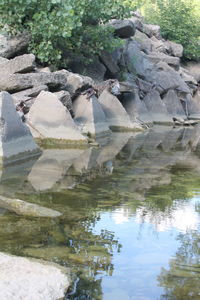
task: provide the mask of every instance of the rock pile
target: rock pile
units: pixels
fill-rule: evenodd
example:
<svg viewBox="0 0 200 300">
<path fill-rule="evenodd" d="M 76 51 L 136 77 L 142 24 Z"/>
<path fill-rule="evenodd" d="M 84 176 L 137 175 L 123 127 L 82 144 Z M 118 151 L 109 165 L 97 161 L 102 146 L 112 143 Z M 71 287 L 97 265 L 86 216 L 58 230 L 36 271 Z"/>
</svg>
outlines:
<svg viewBox="0 0 200 300">
<path fill-rule="evenodd" d="M 72 72 L 65 70 L 51 72 L 49 68 L 40 68 L 36 66 L 34 54 L 17 55 L 25 52 L 30 38 L 23 35 L 14 38 L 10 38 L 0 35 L 1 50 L 0 55 L 0 90 L 11 94 L 13 101 L 13 106 L 17 106 L 18 113 L 24 122 L 23 126 L 30 130 L 34 137 L 52 141 L 87 143 L 87 137 L 95 137 L 109 134 L 111 130 L 125 131 L 142 129 L 157 124 L 177 124 L 177 119 L 180 124 L 196 124 L 196 121 L 188 122 L 188 120 L 200 120 L 199 66 L 190 64 L 186 66 L 181 65 L 180 59 L 183 54 L 183 47 L 173 42 L 162 39 L 160 27 L 156 25 L 145 24 L 140 15 L 134 13 L 130 19 L 122 20 L 110 20 L 109 25 L 113 27 L 116 35 L 124 40 L 124 45 L 111 53 L 104 51 L 90 64 L 85 66 L 83 62 L 77 60 L 71 63 Z M 117 93 L 119 88 L 121 94 Z"/>
</svg>

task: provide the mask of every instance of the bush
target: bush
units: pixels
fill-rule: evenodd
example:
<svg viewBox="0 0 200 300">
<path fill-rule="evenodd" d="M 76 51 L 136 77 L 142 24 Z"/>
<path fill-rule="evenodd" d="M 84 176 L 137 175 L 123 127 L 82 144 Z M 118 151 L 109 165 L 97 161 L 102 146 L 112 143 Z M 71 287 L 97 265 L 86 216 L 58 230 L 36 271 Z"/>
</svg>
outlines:
<svg viewBox="0 0 200 300">
<path fill-rule="evenodd" d="M 147 4 L 146 5 L 145 12 L 146 18 L 148 22 L 160 25 L 162 34 L 164 38 L 171 40 L 178 43 L 182 44 L 184 48 L 184 56 L 189 59 L 200 60 L 200 8 L 197 0 L 154 0 Z"/>
<path fill-rule="evenodd" d="M 90 57 L 100 53 L 103 49 L 108 50 L 119 44 L 119 40 L 112 35 L 112 31 L 110 27 L 104 25 L 110 18 L 123 18 L 130 15 L 130 11 L 135 8 L 135 2 L 128 0 L 65 0 L 0 0 L 0 11 L 1 21 L 12 34 L 21 31 L 27 30 L 31 34 L 32 38 L 29 50 L 35 54 L 41 62 L 46 62 L 59 65 L 61 61 L 63 50 L 67 50 L 70 53 L 75 53 L 84 57 Z"/>
</svg>

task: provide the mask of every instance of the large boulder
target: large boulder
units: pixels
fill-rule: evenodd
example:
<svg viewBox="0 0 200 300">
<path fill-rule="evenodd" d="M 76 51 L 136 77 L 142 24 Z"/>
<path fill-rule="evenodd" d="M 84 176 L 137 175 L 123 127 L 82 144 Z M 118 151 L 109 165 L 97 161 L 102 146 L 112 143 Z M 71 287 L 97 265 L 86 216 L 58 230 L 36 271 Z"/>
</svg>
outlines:
<svg viewBox="0 0 200 300">
<path fill-rule="evenodd" d="M 0 144 L 0 156 L 1 162 L 8 162 L 27 158 L 27 157 L 35 155 L 41 152 L 35 142 L 27 126 L 23 124 L 20 117 L 16 111 L 12 98 L 10 94 L 6 92 L 0 92 L 0 113 L 1 111 L 0 126 L 1 137 Z"/>
<path fill-rule="evenodd" d="M 143 100 L 147 108 L 147 109 L 151 114 L 153 120 L 155 124 L 173 124 L 173 120 L 171 116 L 170 116 L 164 103 L 161 99 L 159 93 L 155 90 L 151 90 L 144 98 Z"/>
<path fill-rule="evenodd" d="M 22 54 L 27 48 L 30 41 L 30 35 L 29 35 L 26 33 L 21 33 L 23 34 L 19 34 L 16 36 L 12 36 L 4 35 L 0 34 L 0 57 L 8 58 L 12 58 L 19 54 Z"/>
<path fill-rule="evenodd" d="M 124 57 L 126 67 L 129 72 L 134 74 L 135 75 L 139 75 L 143 77 L 145 77 L 149 72 L 152 68 L 152 65 L 140 50 L 140 47 L 137 41 L 128 41 L 124 47 L 123 55 Z"/>
<path fill-rule="evenodd" d="M 170 41 L 166 41 L 165 44 L 167 46 L 169 54 L 174 56 L 177 57 L 182 57 L 183 55 L 183 46 L 180 44 Z"/>
<path fill-rule="evenodd" d="M 60 91 L 55 93 L 55 94 L 61 102 L 67 109 L 71 114 L 73 114 L 73 110 L 71 97 L 69 92 L 64 90 Z"/>
<path fill-rule="evenodd" d="M 96 82 L 103 81 L 105 76 L 106 71 L 106 67 L 100 62 L 98 57 L 94 57 L 92 62 L 87 62 L 89 63 L 84 62 L 84 61 L 77 58 L 70 64 L 70 69 L 73 71 L 71 72 L 77 73 L 84 76 L 90 77 Z"/>
<path fill-rule="evenodd" d="M 0 90 L 2 90 L 12 92 L 16 92 L 37 86 L 42 85 L 46 85 L 50 88 L 48 89 L 62 88 L 66 89 L 67 80 L 69 72 L 65 70 L 55 72 L 51 73 L 40 72 L 42 73 L 35 73 L 19 74 L 15 74 L 3 76 L 0 77 Z"/>
<path fill-rule="evenodd" d="M 58 300 L 63 298 L 70 284 L 69 279 L 69 270 L 56 264 L 51 263 L 40 260 L 32 259 L 8 255 L 0 252 L 0 264 L 1 268 L 0 277 L 0 298 L 3 300 L 15 300 L 19 299 L 23 300 L 27 299 L 38 300 Z"/>
<path fill-rule="evenodd" d="M 167 55 L 163 53 L 153 52 L 150 53 L 146 56 L 150 62 L 155 63 L 155 64 L 159 62 L 164 62 L 168 64 L 168 65 L 173 67 L 177 70 L 179 69 L 180 63 L 180 59 L 178 57 L 174 57 Z"/>
<path fill-rule="evenodd" d="M 86 95 L 79 95 L 81 96 L 77 97 L 73 103 L 73 109 L 75 116 L 74 115 L 74 120 L 84 134 L 88 134 L 87 135 L 96 137 L 105 135 L 110 134 L 109 124 L 108 123 L 106 119 L 106 117 L 100 104 L 97 99 L 94 95 L 88 98 L 88 96 Z"/>
<path fill-rule="evenodd" d="M 117 78 L 117 76 L 120 71 L 120 70 L 117 64 L 117 61 L 114 59 L 112 54 L 106 51 L 102 51 L 100 55 L 100 59 L 102 62 L 106 67 L 108 71 L 112 76 L 116 76 Z"/>
<path fill-rule="evenodd" d="M 133 16 L 128 19 L 129 20 L 134 24 L 134 25 L 137 30 L 142 31 L 143 31 L 143 24 L 142 19 L 136 16 Z"/>
<path fill-rule="evenodd" d="M 147 24 L 143 24 L 143 32 L 149 36 L 150 37 L 154 36 L 159 39 L 161 39 L 161 37 L 160 26 L 158 25 Z"/>
<path fill-rule="evenodd" d="M 45 139 L 51 139 L 57 142 L 62 142 L 66 143 L 67 142 L 71 143 L 75 142 L 84 143 L 86 142 L 86 138 L 82 136 L 74 122 L 69 112 L 63 105 L 55 94 L 48 92 L 42 91 L 37 97 L 29 112 L 28 120 L 28 124 L 33 135 L 38 138 Z"/>
<path fill-rule="evenodd" d="M 188 119 L 199 120 L 200 120 L 200 104 L 198 100 L 197 99 L 193 99 L 191 95 L 189 94 L 188 93 L 185 97 L 184 101 L 188 115 Z"/>
<path fill-rule="evenodd" d="M 141 126 L 136 121 L 134 122 L 131 121 L 129 116 L 124 108 L 116 96 L 112 95 L 110 92 L 105 89 L 101 94 L 98 100 L 100 102 L 107 119 L 109 126 L 111 130 L 124 130 L 124 131 L 128 130 L 141 129 Z"/>
<path fill-rule="evenodd" d="M 124 94 L 122 101 L 122 104 L 130 117 L 132 121 L 137 121 L 141 124 L 144 125 L 146 124 L 151 126 L 152 124 L 153 126 L 153 120 L 151 114 L 147 109 L 143 101 L 140 100 L 137 89 L 134 89 L 134 92 Z"/>
<path fill-rule="evenodd" d="M 177 72 L 172 68 L 169 66 L 164 62 L 160 62 L 153 67 L 150 72 L 146 74 L 145 79 L 155 85 L 157 90 L 162 94 L 167 92 L 170 89 L 174 89 L 180 92 L 186 93 L 190 93 L 190 89 L 181 77 L 178 72 Z"/>
<path fill-rule="evenodd" d="M 32 98 L 37 97 L 41 91 L 48 91 L 48 89 L 47 85 L 38 85 L 38 86 L 28 89 L 15 93 L 12 94 L 12 97 L 15 103 L 17 103 L 21 101 L 25 101 L 29 102 Z"/>
<path fill-rule="evenodd" d="M 144 33 L 138 30 L 137 29 L 133 38 L 134 41 L 135 39 L 138 43 L 140 47 L 140 50 L 146 52 L 144 53 L 148 53 L 152 51 L 153 51 L 153 47 L 151 39 Z"/>
<path fill-rule="evenodd" d="M 135 27 L 133 22 L 130 20 L 118 20 L 114 19 L 116 20 L 111 20 L 109 23 L 109 25 L 113 27 L 115 31 L 115 33 L 118 37 L 123 38 L 128 38 L 134 35 L 135 31 Z"/>
<path fill-rule="evenodd" d="M 18 56 L 3 63 L 1 63 L 0 74 L 0 76 L 5 76 L 5 74 L 23 73 L 28 72 L 34 70 L 35 66 L 35 56 L 32 54 L 23 54 L 25 55 Z"/>
<path fill-rule="evenodd" d="M 184 68 L 188 70 L 198 83 L 199 81 L 200 83 L 200 63 L 196 62 L 191 62 L 187 63 L 185 66 L 184 64 Z"/>
<path fill-rule="evenodd" d="M 67 77 L 67 81 L 66 88 L 68 92 L 69 92 L 71 96 L 75 96 L 74 95 L 78 89 L 79 91 L 83 86 L 92 85 L 94 84 L 94 81 L 89 77 L 85 76 L 81 76 L 81 75 L 70 72 L 68 72 Z"/>
<path fill-rule="evenodd" d="M 177 93 L 173 90 L 169 90 L 163 98 L 163 101 L 165 105 L 166 106 L 169 113 L 172 117 L 178 117 L 184 119 L 186 119 L 186 115 L 182 105 L 179 98 L 178 99 Z"/>
</svg>

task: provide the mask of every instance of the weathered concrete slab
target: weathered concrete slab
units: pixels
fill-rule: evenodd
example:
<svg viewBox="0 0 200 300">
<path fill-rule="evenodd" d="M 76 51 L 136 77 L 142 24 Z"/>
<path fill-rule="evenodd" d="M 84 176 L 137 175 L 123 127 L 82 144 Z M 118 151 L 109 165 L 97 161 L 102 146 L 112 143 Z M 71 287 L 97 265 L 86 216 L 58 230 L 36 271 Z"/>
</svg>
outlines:
<svg viewBox="0 0 200 300">
<path fill-rule="evenodd" d="M 87 99 L 87 95 L 80 95 L 73 103 L 73 110 L 75 115 L 74 120 L 84 134 L 88 134 L 92 136 L 99 136 L 106 135 L 110 133 L 110 131 L 106 117 L 102 108 L 100 104 L 95 96 L 93 96 Z"/>
<path fill-rule="evenodd" d="M 50 88 L 66 87 L 68 74 L 70 72 L 63 70 L 51 73 L 42 72 L 38 73 L 17 74 L 13 74 L 5 76 L 1 76 L 0 79 L 0 90 L 5 91 L 14 92 L 12 93 L 16 92 L 37 86 L 42 85 L 46 85 Z"/>
<path fill-rule="evenodd" d="M 152 90 L 145 96 L 143 100 L 148 110 L 151 114 L 154 123 L 159 124 L 173 124 L 173 120 L 171 116 L 170 116 L 164 103 L 161 99 L 159 94 L 156 90 Z"/>
<path fill-rule="evenodd" d="M 11 74 L 27 72 L 33 71 L 35 68 L 35 56 L 32 54 L 23 54 L 25 55 L 18 56 L 3 63 L 1 63 L 0 72 L 0 76 L 5 76 L 5 74 Z"/>
<path fill-rule="evenodd" d="M 52 139 L 63 142 L 76 142 L 85 143 L 86 139 L 79 131 L 72 118 L 69 112 L 63 105 L 55 94 L 48 92 L 42 91 L 37 97 L 29 112 L 28 123 L 31 131 L 34 137 L 37 137 L 43 139 Z"/>
<path fill-rule="evenodd" d="M 135 88 L 134 93 L 128 93 L 123 97 L 122 104 L 132 120 L 137 120 L 141 123 L 139 124 L 144 124 L 153 125 L 153 120 L 151 114 L 147 109 L 143 101 L 141 101 L 138 95 L 138 92 Z"/>
<path fill-rule="evenodd" d="M 1 161 L 7 161 L 18 160 L 18 159 L 33 155 L 38 154 L 40 151 L 33 138 L 27 126 L 23 124 L 19 116 L 16 111 L 15 107 L 13 103 L 13 100 L 10 94 L 6 92 L 0 92 L 0 111 L 1 115 L 0 124 L 0 131 L 1 135 L 0 144 L 0 155 Z"/>
<path fill-rule="evenodd" d="M 165 105 L 167 108 L 168 113 L 173 117 L 180 117 L 184 119 L 186 119 L 186 115 L 182 105 L 179 98 L 178 99 L 177 93 L 173 90 L 169 90 L 163 98 L 163 101 Z"/>
<path fill-rule="evenodd" d="M 38 191 L 42 191 L 50 189 L 58 182 L 63 178 L 69 168 L 73 163 L 75 159 L 79 157 L 84 151 L 83 149 L 48 149 L 44 150 L 42 156 L 35 163 L 28 177 L 28 181 L 30 182 L 34 189 Z"/>
<path fill-rule="evenodd" d="M 1 270 L 0 275 L 0 299 L 5 300 L 24 300 L 28 299 L 35 300 L 57 300 L 63 298 L 66 291 L 69 286 L 69 270 L 56 264 L 51 263 L 40 260 L 32 259 L 8 255 L 0 252 L 0 266 Z"/>
<path fill-rule="evenodd" d="M 101 94 L 98 100 L 100 103 L 106 116 L 110 129 L 115 130 L 120 130 L 118 131 L 125 130 L 123 131 L 129 130 L 133 130 L 142 129 L 141 127 L 136 121 L 132 122 L 129 116 L 124 108 L 116 96 L 112 95 L 110 92 L 105 89 Z"/>
<path fill-rule="evenodd" d="M 58 217 L 62 215 L 63 214 L 59 212 L 42 206 L 17 199 L 8 198 L 1 195 L 0 196 L 0 207 L 6 209 L 19 215 L 35 217 L 49 217 L 53 218 Z"/>
<path fill-rule="evenodd" d="M 18 103 L 20 101 L 25 101 L 29 100 L 33 97 L 34 97 L 38 96 L 41 91 L 48 91 L 48 89 L 47 85 L 41 85 L 28 89 L 12 94 L 12 98 L 13 98 L 15 103 Z"/>
</svg>

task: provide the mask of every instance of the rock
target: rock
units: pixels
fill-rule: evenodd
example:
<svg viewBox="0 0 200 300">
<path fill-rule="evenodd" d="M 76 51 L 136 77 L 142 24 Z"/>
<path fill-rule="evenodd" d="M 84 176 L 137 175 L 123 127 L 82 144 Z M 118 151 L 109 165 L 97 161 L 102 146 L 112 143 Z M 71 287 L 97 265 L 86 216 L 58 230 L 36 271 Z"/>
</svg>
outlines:
<svg viewBox="0 0 200 300">
<path fill-rule="evenodd" d="M 152 51 L 165 53 L 167 54 L 169 50 L 169 46 L 163 41 L 164 40 L 158 39 L 154 36 L 150 38 L 152 45 L 154 50 Z"/>
<path fill-rule="evenodd" d="M 133 38 L 133 40 L 137 41 L 140 47 L 140 50 L 146 52 L 144 53 L 148 53 L 154 50 L 153 47 L 151 39 L 144 33 L 138 30 L 137 29 Z"/>
<path fill-rule="evenodd" d="M 133 22 L 132 21 L 127 19 L 128 20 L 118 20 L 114 19 L 116 20 L 111 20 L 109 23 L 109 25 L 115 29 L 115 33 L 118 37 L 123 38 L 128 38 L 134 35 L 135 31 L 135 27 Z"/>
<path fill-rule="evenodd" d="M 151 90 L 144 98 L 143 100 L 148 110 L 151 114 L 154 123 L 159 124 L 173 124 L 173 122 L 172 118 L 169 114 L 165 105 L 161 99 L 159 93 L 155 90 Z"/>
<path fill-rule="evenodd" d="M 159 62 L 161 63 L 156 64 L 152 69 L 145 77 L 145 79 L 155 85 L 156 85 L 156 89 L 162 94 L 167 92 L 170 89 L 174 89 L 177 91 L 185 93 L 190 93 L 190 89 L 177 72 L 170 67 L 165 63 L 163 62 Z"/>
<path fill-rule="evenodd" d="M 134 121 L 137 120 L 141 125 L 145 125 L 146 124 L 151 126 L 152 124 L 153 126 L 153 120 L 151 116 L 151 114 L 147 109 L 143 101 L 140 100 L 137 89 L 135 89 L 134 92 L 125 94 L 123 97 L 122 102 L 122 104 L 132 120 Z"/>
<path fill-rule="evenodd" d="M 101 94 L 98 100 L 100 102 L 108 122 L 111 130 L 125 131 L 127 130 L 142 129 L 140 125 L 134 119 L 134 123 L 131 121 L 129 116 L 117 97 L 116 97 L 106 90 L 104 90 Z"/>
<path fill-rule="evenodd" d="M 73 97 L 77 90 L 81 89 L 83 86 L 88 85 L 93 85 L 94 83 L 94 81 L 89 77 L 85 76 L 81 76 L 81 75 L 70 72 L 68 72 L 67 79 L 67 83 L 66 88 L 69 93 Z"/>
<path fill-rule="evenodd" d="M 73 164 L 74 160 L 78 158 L 84 151 L 83 149 L 45 149 L 39 159 L 35 163 L 31 170 L 30 174 L 28 176 L 28 180 L 36 191 L 43 191 L 51 189 L 56 183 L 60 182 L 62 178 L 66 175 L 68 168 Z"/>
<path fill-rule="evenodd" d="M 73 114 L 73 110 L 71 97 L 69 92 L 67 91 L 62 90 L 62 91 L 54 93 L 58 98 L 61 102 L 67 109 L 71 114 Z"/>
<path fill-rule="evenodd" d="M 198 101 L 194 101 L 191 95 L 189 94 L 187 94 L 184 100 L 185 100 L 185 103 L 188 114 L 188 119 L 196 120 L 200 120 L 200 103 Z"/>
<path fill-rule="evenodd" d="M 12 58 L 19 54 L 22 54 L 27 48 L 28 44 L 30 41 L 30 36 L 26 33 L 21 33 L 23 34 L 19 34 L 16 36 L 8 36 L 0 34 L 0 56 L 6 58 Z"/>
<path fill-rule="evenodd" d="M 145 77 L 152 68 L 152 64 L 147 60 L 140 50 L 139 45 L 136 41 L 128 41 L 126 45 L 124 47 L 124 54 L 123 52 L 126 67 L 129 72 L 134 74 L 135 75 L 139 75 L 143 77 Z"/>
<path fill-rule="evenodd" d="M 137 16 L 132 16 L 132 17 L 127 20 L 129 20 L 133 23 L 136 29 L 140 31 L 143 31 L 143 23 L 141 19 L 142 18 L 135 17 Z"/>
<path fill-rule="evenodd" d="M 168 64 L 168 65 L 173 67 L 177 70 L 178 70 L 180 63 L 180 59 L 178 57 L 174 57 L 167 55 L 163 53 L 153 52 L 152 52 L 147 55 L 146 54 L 147 59 L 153 63 L 164 62 Z"/>
<path fill-rule="evenodd" d="M 168 40 L 169 41 L 165 41 L 165 44 L 167 47 L 170 55 L 172 55 L 176 57 L 182 57 L 183 55 L 183 47 L 182 45 Z"/>
<path fill-rule="evenodd" d="M 70 69 L 75 73 L 81 74 L 81 75 L 85 76 L 90 77 L 96 82 L 103 81 L 106 71 L 106 67 L 100 62 L 98 57 L 95 57 L 91 63 L 87 63 L 87 64 L 83 61 L 78 59 L 78 58 L 71 63 L 70 65 Z"/>
<path fill-rule="evenodd" d="M 147 24 L 143 24 L 143 32 L 149 36 L 150 37 L 154 36 L 159 39 L 161 39 L 161 37 L 160 26 L 156 25 Z"/>
<path fill-rule="evenodd" d="M 25 216 L 38 217 L 49 217 L 53 218 L 58 217 L 62 215 L 60 212 L 47 208 L 42 206 L 17 199 L 13 199 L 5 197 L 4 197 L 0 195 L 0 207 L 6 209 L 19 215 Z"/>
<path fill-rule="evenodd" d="M 187 63 L 185 66 L 184 64 L 184 68 L 188 70 L 193 77 L 194 77 L 197 82 L 200 82 L 200 63 L 196 62 L 191 62 Z"/>
<path fill-rule="evenodd" d="M 0 58 L 0 64 L 2 64 L 9 61 L 8 59 L 1 57 Z"/>
<path fill-rule="evenodd" d="M 37 97 L 41 91 L 48 91 L 48 89 L 47 85 L 41 85 L 28 89 L 12 94 L 12 97 L 15 103 L 17 103 L 21 101 L 26 101 L 32 99 L 33 97 Z"/>
<path fill-rule="evenodd" d="M 2 161 L 8 162 L 26 158 L 40 153 L 40 151 L 38 147 L 34 141 L 30 131 L 27 126 L 23 124 L 14 106 L 12 97 L 6 92 L 0 92 L 0 105 L 1 117 L 0 121 L 1 133 L 1 141 L 0 156 Z"/>
<path fill-rule="evenodd" d="M 23 300 L 27 299 L 36 300 L 57 300 L 63 298 L 65 293 L 69 286 L 69 270 L 56 264 L 45 262 L 41 260 L 31 259 L 21 257 L 13 256 L 2 253 L 0 253 L 0 264 L 1 268 L 0 279 L 0 298 L 4 300 L 15 300 L 19 299 Z"/>
<path fill-rule="evenodd" d="M 7 74 L 11 74 L 28 72 L 34 70 L 35 66 L 35 56 L 32 54 L 23 54 L 25 55 L 18 56 L 3 63 L 1 63 L 0 74 L 0 76 L 4 76 Z"/>
<path fill-rule="evenodd" d="M 198 85 L 197 84 L 197 83 L 196 79 L 192 76 L 188 70 L 181 67 L 179 71 L 179 73 L 182 79 L 188 84 Z"/>
<path fill-rule="evenodd" d="M 0 90 L 15 92 L 41 85 L 47 85 L 50 89 L 61 88 L 65 88 L 67 83 L 67 79 L 69 72 L 68 72 L 64 70 L 63 70 L 51 73 L 36 73 L 20 74 L 16 74 L 5 76 L 1 76 L 0 79 Z"/>
<path fill-rule="evenodd" d="M 105 66 L 111 75 L 115 76 L 115 75 L 117 76 L 120 71 L 119 67 L 118 67 L 117 63 L 114 59 L 111 53 L 110 53 L 106 51 L 102 51 L 100 55 L 100 59 L 101 61 Z"/>
<path fill-rule="evenodd" d="M 52 139 L 58 142 L 65 142 L 63 143 L 70 142 L 77 142 L 84 143 L 86 142 L 86 138 L 82 136 L 74 122 L 69 112 L 63 105 L 55 94 L 48 92 L 42 91 L 37 97 L 29 112 L 28 121 L 29 126 L 32 133 L 34 137 L 38 137 L 42 139 Z"/>
<path fill-rule="evenodd" d="M 177 93 L 173 90 L 169 90 L 163 98 L 163 101 L 165 105 L 166 106 L 169 113 L 171 115 L 174 117 L 182 118 L 183 120 L 187 118 L 187 117 L 184 110 L 179 98 L 178 99 Z"/>
<path fill-rule="evenodd" d="M 74 120 L 84 134 L 87 134 L 94 137 L 99 136 L 106 135 L 110 133 L 109 127 L 107 122 L 106 117 L 100 104 L 95 96 L 93 96 L 88 99 L 86 95 L 79 95 L 81 96 L 77 97 L 73 103 L 73 110 L 75 115 Z"/>
</svg>

